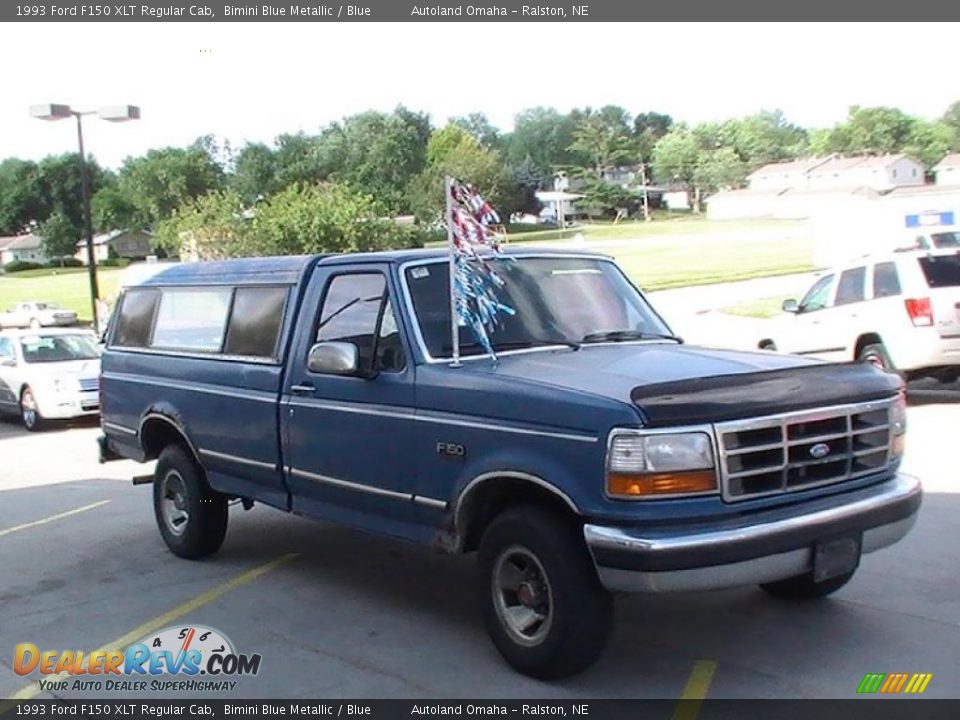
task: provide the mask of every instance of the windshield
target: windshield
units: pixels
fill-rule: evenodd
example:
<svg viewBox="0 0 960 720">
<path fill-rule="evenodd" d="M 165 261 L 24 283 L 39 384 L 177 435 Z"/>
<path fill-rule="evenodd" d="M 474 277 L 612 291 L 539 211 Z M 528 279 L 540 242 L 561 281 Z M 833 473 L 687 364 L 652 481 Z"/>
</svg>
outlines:
<svg viewBox="0 0 960 720">
<path fill-rule="evenodd" d="M 954 231 L 950 231 L 948 232 L 944 232 L 932 233 L 931 236 L 935 248 L 956 248 L 960 247 L 960 232 Z"/>
<path fill-rule="evenodd" d="M 499 351 L 544 345 L 587 342 L 629 340 L 666 335 L 670 331 L 613 263 L 602 259 L 565 257 L 507 258 L 490 259 L 505 285 L 497 290 L 498 300 L 517 311 L 512 315 L 501 315 L 502 323 L 490 336 L 494 349 Z M 405 276 L 425 345 L 432 358 L 448 358 L 452 353 L 449 284 L 449 266 L 445 261 L 408 267 Z M 471 330 L 461 325 L 461 353 L 465 356 L 485 354 Z"/>
<path fill-rule="evenodd" d="M 930 288 L 955 287 L 960 286 L 960 254 L 956 255 L 940 255 L 920 258 L 918 261 Z"/>
<path fill-rule="evenodd" d="M 76 335 L 25 336 L 20 339 L 22 352 L 25 362 L 30 363 L 61 362 L 65 361 L 95 359 L 100 357 L 94 336 L 77 334 Z"/>
</svg>

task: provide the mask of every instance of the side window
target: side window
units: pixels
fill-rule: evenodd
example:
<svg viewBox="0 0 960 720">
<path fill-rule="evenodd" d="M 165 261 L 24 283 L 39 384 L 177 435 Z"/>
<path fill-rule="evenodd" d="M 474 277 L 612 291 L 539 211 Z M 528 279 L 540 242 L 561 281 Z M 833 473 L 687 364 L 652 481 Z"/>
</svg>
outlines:
<svg viewBox="0 0 960 720">
<path fill-rule="evenodd" d="M 338 275 L 330 281 L 323 304 L 316 338 L 316 342 L 331 341 L 352 342 L 358 347 L 361 367 L 370 367 L 381 370 L 399 370 L 404 366 L 403 353 L 396 321 L 388 295 L 384 276 L 378 273 Z"/>
<path fill-rule="evenodd" d="M 835 303 L 836 306 L 860 302 L 865 299 L 865 286 L 866 268 L 863 266 L 851 269 L 845 271 L 840 275 Z"/>
<path fill-rule="evenodd" d="M 223 344 L 226 323 L 233 288 L 164 288 L 160 301 L 151 346 L 155 348 L 207 352 L 219 352 Z"/>
<path fill-rule="evenodd" d="M 248 356 L 266 358 L 275 357 L 277 341 L 282 320 L 284 307 L 288 291 L 287 287 L 242 287 L 236 289 L 224 351 L 227 355 Z"/>
<path fill-rule="evenodd" d="M 0 360 L 15 360 L 16 356 L 13 344 L 8 338 L 0 338 Z"/>
<path fill-rule="evenodd" d="M 834 278 L 832 274 L 820 278 L 810 289 L 804 297 L 800 304 L 800 310 L 804 313 L 823 309 L 827 305 Z"/>
<path fill-rule="evenodd" d="M 155 313 L 160 296 L 160 290 L 152 288 L 128 289 L 124 294 L 121 303 L 111 346 L 138 348 L 143 348 L 148 346 Z"/>
<path fill-rule="evenodd" d="M 878 263 L 874 268 L 873 283 L 873 298 L 879 298 L 897 296 L 901 294 L 901 289 L 896 267 L 895 263 L 891 262 Z"/>
</svg>

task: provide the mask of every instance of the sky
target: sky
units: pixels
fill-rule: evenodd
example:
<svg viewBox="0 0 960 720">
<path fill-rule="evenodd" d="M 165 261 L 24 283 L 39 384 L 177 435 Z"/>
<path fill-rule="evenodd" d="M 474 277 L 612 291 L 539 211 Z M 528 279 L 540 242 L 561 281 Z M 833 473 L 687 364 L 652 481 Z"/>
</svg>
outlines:
<svg viewBox="0 0 960 720">
<path fill-rule="evenodd" d="M 399 104 L 429 113 L 436 125 L 453 116 L 483 111 L 502 130 L 510 130 L 517 111 L 542 104 L 568 112 L 572 107 L 622 105 L 633 114 L 655 110 L 692 123 L 746 115 L 762 109 L 782 109 L 791 121 L 807 127 L 828 127 L 844 119 L 849 105 L 889 105 L 932 120 L 960 97 L 960 87 L 955 82 L 957 24 L 805 24 L 397 23 L 45 23 L 9 25 L 0 44 L 0 67 L 6 68 L 0 87 L 0 157 L 36 158 L 76 150 L 75 126 L 70 121 L 46 122 L 29 118 L 29 105 L 56 101 L 84 111 L 103 105 L 140 105 L 142 120 L 117 125 L 89 117 L 83 121 L 87 149 L 105 166 L 117 168 L 125 158 L 157 147 L 186 145 L 204 133 L 228 139 L 235 149 L 247 141 L 269 141 L 284 132 L 317 132 L 323 125 L 369 108 L 388 111 Z"/>
</svg>

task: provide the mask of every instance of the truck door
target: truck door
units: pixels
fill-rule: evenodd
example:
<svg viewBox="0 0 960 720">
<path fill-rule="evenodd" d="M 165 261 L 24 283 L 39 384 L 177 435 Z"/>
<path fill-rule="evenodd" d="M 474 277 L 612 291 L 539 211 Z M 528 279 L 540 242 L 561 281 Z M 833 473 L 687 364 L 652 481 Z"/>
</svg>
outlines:
<svg viewBox="0 0 960 720">
<path fill-rule="evenodd" d="M 412 536 L 417 513 L 412 499 L 416 484 L 414 451 L 414 369 L 396 318 L 395 289 L 386 266 L 318 267 L 307 291 L 301 311 L 281 409 L 287 479 L 294 511 L 405 537 Z M 356 348 L 357 369 L 342 375 L 308 360 L 317 343 L 338 343 L 321 348 L 333 351 Z"/>
</svg>

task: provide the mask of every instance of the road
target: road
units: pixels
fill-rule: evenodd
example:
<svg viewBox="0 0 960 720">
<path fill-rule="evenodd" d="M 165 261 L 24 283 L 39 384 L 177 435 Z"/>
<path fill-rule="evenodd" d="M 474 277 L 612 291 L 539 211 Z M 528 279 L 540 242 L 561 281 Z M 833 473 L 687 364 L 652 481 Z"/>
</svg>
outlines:
<svg viewBox="0 0 960 720">
<path fill-rule="evenodd" d="M 88 425 L 28 436 L 12 422 L 0 422 L 0 578 L 0 698 L 37 688 L 12 672 L 13 645 L 29 641 L 41 648 L 90 650 L 126 644 L 166 626 L 195 623 L 214 627 L 230 637 L 240 652 L 262 654 L 261 674 L 239 679 L 233 697 L 355 697 L 678 698 L 694 672 L 707 673 L 710 698 L 851 697 L 866 672 L 933 672 L 927 697 L 960 697 L 960 574 L 960 461 L 951 450 L 960 421 L 960 387 L 919 384 L 911 388 L 910 435 L 904 469 L 924 477 L 927 493 L 917 529 L 899 546 L 865 557 L 856 578 L 833 598 L 811 606 L 776 601 L 754 588 L 665 596 L 619 597 L 615 635 L 601 662 L 582 676 L 550 685 L 514 674 L 501 661 L 483 632 L 473 594 L 473 557 L 439 556 L 428 550 L 282 514 L 259 506 L 248 512 L 234 506 L 227 541 L 218 556 L 198 563 L 176 559 L 161 544 L 153 519 L 149 487 L 134 487 L 125 479 L 144 470 L 131 462 L 98 466 L 93 459 L 96 428 Z M 66 691 L 57 695 L 77 698 L 85 693 Z"/>
</svg>

